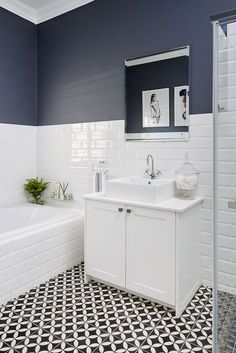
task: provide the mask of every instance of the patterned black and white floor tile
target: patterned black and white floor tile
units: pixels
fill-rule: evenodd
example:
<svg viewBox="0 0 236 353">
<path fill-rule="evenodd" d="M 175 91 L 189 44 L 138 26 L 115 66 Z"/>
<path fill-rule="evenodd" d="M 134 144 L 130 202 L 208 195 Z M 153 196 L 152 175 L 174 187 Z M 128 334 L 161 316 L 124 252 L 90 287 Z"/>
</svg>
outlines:
<svg viewBox="0 0 236 353">
<path fill-rule="evenodd" d="M 217 319 L 218 333 L 218 343 L 219 353 L 236 353 L 236 296 L 225 292 L 218 292 L 218 315 Z"/>
<path fill-rule="evenodd" d="M 156 353 L 186 353 L 195 352 L 210 353 L 212 344 L 212 305 L 210 288 L 201 286 L 188 307 L 179 319 L 175 318 L 174 311 L 168 308 L 139 297 L 94 281 L 85 284 L 83 278 L 83 263 L 61 274 L 0 308 L 0 352 L 7 353 L 92 353 L 117 352 Z"/>
</svg>

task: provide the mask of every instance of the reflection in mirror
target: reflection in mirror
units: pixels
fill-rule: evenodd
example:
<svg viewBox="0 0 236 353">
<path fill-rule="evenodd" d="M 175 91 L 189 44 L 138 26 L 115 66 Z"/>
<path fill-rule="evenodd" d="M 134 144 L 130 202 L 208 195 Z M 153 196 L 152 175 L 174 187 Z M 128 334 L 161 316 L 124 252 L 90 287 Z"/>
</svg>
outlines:
<svg viewBox="0 0 236 353">
<path fill-rule="evenodd" d="M 127 60 L 125 61 L 126 73 L 126 121 L 125 128 L 126 140 L 188 140 L 189 112 L 189 46 L 188 46 L 149 56 Z"/>
</svg>

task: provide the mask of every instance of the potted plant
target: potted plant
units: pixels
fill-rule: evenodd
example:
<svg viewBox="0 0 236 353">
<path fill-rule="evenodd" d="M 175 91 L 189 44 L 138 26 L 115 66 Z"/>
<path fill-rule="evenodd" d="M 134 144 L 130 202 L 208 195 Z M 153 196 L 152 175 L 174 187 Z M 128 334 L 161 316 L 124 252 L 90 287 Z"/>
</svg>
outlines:
<svg viewBox="0 0 236 353">
<path fill-rule="evenodd" d="M 36 178 L 29 178 L 31 179 L 27 179 L 25 185 L 24 183 L 24 188 L 26 192 L 30 195 L 34 204 L 38 204 L 40 205 L 44 204 L 44 201 L 40 198 L 42 197 L 42 193 L 46 190 L 48 186 L 48 182 L 46 182 L 41 178 L 42 179 Z"/>
</svg>

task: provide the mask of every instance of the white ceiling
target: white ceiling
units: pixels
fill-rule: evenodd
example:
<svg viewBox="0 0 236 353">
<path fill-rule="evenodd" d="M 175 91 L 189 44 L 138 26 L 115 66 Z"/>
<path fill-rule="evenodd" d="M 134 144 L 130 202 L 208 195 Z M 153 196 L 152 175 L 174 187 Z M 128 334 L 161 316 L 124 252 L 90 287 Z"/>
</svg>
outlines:
<svg viewBox="0 0 236 353">
<path fill-rule="evenodd" d="M 0 6 L 36 24 L 38 24 L 45 21 L 60 15 L 64 13 L 84 5 L 95 0 L 0 0 Z"/>
</svg>

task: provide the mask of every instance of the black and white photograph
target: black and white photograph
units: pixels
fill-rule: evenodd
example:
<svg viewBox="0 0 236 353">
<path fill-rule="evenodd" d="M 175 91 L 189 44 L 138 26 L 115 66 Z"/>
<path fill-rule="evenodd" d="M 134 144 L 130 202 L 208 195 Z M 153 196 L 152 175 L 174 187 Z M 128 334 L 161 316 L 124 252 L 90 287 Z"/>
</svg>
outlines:
<svg viewBox="0 0 236 353">
<path fill-rule="evenodd" d="M 175 126 L 188 126 L 188 114 L 189 116 L 187 100 L 188 100 L 188 86 L 178 86 L 180 87 L 175 87 L 174 92 L 174 100 L 175 122 Z"/>
<path fill-rule="evenodd" d="M 169 88 L 165 88 L 163 89 L 159 89 L 144 91 L 142 93 L 142 100 L 143 120 L 143 127 L 166 127 L 170 126 L 169 107 Z"/>
</svg>

